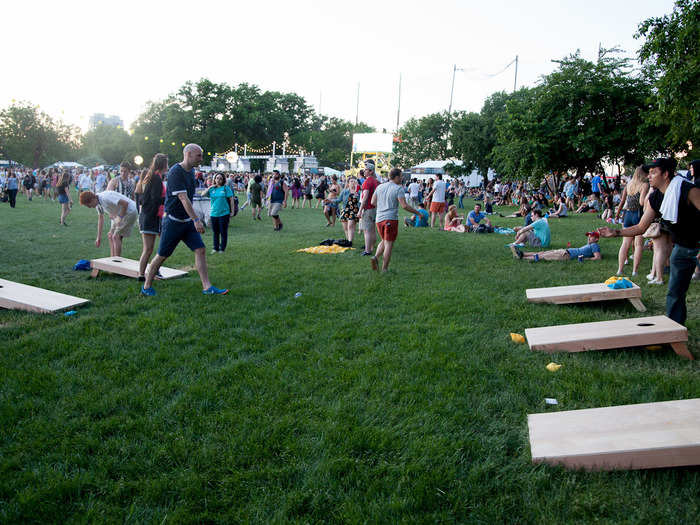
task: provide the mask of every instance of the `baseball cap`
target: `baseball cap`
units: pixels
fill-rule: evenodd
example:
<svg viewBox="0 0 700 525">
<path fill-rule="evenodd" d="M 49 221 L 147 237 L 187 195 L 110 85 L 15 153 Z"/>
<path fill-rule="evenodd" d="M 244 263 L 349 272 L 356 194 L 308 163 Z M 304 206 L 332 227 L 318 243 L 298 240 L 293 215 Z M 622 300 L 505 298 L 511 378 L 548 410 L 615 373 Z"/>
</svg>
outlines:
<svg viewBox="0 0 700 525">
<path fill-rule="evenodd" d="M 672 158 L 656 158 L 651 163 L 643 165 L 643 170 L 648 173 L 652 167 L 658 167 L 665 171 L 669 172 L 671 175 L 675 175 L 675 172 L 677 164 L 676 160 Z"/>
<path fill-rule="evenodd" d="M 599 238 L 600 236 L 599 232 L 595 231 L 590 231 L 585 233 L 587 234 L 585 235 L 590 236 L 594 236 Z"/>
<path fill-rule="evenodd" d="M 374 170 L 375 169 L 375 165 L 374 161 L 370 160 L 366 160 L 368 161 L 365 161 L 365 168 L 368 169 Z"/>
</svg>

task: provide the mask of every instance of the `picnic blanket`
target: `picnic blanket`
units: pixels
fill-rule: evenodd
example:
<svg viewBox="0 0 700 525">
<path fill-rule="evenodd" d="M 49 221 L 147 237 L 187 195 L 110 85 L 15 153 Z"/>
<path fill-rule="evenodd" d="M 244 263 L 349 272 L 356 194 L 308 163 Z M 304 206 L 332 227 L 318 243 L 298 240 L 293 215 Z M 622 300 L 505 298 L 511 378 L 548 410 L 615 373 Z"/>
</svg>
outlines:
<svg viewBox="0 0 700 525">
<path fill-rule="evenodd" d="M 315 246 L 297 250 L 297 252 L 303 252 L 315 254 L 335 254 L 342 253 L 353 248 L 346 247 L 342 247 L 337 245 L 333 245 L 329 246 Z"/>
</svg>

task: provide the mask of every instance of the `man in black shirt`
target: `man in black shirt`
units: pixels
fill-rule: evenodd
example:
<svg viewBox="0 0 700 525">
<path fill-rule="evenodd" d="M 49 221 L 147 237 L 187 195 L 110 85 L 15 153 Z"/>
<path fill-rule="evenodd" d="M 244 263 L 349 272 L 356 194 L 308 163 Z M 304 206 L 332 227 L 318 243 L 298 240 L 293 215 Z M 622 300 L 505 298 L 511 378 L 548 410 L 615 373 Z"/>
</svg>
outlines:
<svg viewBox="0 0 700 525">
<path fill-rule="evenodd" d="M 685 324 L 687 311 L 685 299 L 697 261 L 700 242 L 700 188 L 687 181 L 679 180 L 680 184 L 674 182 L 673 191 L 678 199 L 676 220 L 670 224 L 672 241 L 674 246 L 670 259 L 671 268 L 666 305 L 666 316 L 681 324 Z M 675 175 L 676 161 L 671 158 L 660 158 L 643 167 L 649 174 L 649 184 L 655 190 L 650 193 L 644 214 L 637 225 L 626 228 L 613 230 L 608 227 L 598 228 L 602 237 L 633 237 L 644 233 L 653 220 L 662 216 L 661 209 L 667 189 L 670 197 L 672 182 Z"/>
<path fill-rule="evenodd" d="M 173 252 L 181 240 L 195 253 L 195 264 L 201 280 L 204 294 L 210 295 L 214 294 L 221 295 L 228 293 L 228 289 L 219 289 L 213 286 L 209 280 L 205 251 L 205 246 L 201 238 L 204 228 L 200 218 L 196 214 L 192 205 L 192 200 L 195 190 L 194 168 L 202 162 L 202 148 L 196 144 L 188 144 L 183 150 L 183 161 L 171 167 L 168 173 L 166 187 L 165 216 L 162 223 L 162 231 L 157 255 L 152 260 L 147 272 L 141 294 L 153 297 L 156 293 L 152 287 L 152 283 L 160 267 Z"/>
</svg>

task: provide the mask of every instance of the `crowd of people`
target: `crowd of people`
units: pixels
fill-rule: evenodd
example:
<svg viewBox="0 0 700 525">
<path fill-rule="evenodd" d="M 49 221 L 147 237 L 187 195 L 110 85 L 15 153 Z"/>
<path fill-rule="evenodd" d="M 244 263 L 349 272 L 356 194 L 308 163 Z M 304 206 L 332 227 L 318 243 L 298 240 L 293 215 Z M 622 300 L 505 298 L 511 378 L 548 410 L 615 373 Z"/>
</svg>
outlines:
<svg viewBox="0 0 700 525">
<path fill-rule="evenodd" d="M 57 200 L 60 204 L 60 224 L 67 226 L 75 191 L 81 204 L 98 210 L 96 246 L 100 246 L 106 215 L 112 220 L 108 234 L 111 256 L 121 256 L 122 243 L 137 223 L 144 244 L 140 261 L 140 278 L 145 283 L 142 292 L 149 295 L 159 267 L 181 240 L 193 251 L 204 289 L 225 293 L 209 283 L 202 239 L 205 218 L 213 230 L 213 255 L 227 250 L 229 220 L 239 212 L 239 194 L 246 194 L 240 210 L 249 207 L 253 221 L 262 221 L 262 209 L 266 209 L 275 232 L 283 230 L 282 209 L 319 208 L 328 228 L 341 221 L 346 246 L 353 246 L 358 228 L 364 236 L 362 255 L 370 257 L 372 268 L 387 271 L 398 232 L 398 207 L 410 212 L 403 222 L 406 228 L 435 228 L 456 233 L 494 233 L 498 206 L 517 206 L 517 210 L 506 217 L 521 217 L 524 225 L 513 228 L 514 240 L 510 245 L 514 257 L 524 260 L 600 260 L 599 236 L 623 236 L 618 255 L 618 275 L 622 275 L 633 245 L 631 276 L 637 276 L 645 247 L 653 250 L 652 268 L 647 276 L 649 284 L 664 284 L 665 271 L 670 273 L 669 294 L 676 298 L 669 309 L 677 319 L 685 319 L 678 298 L 691 280 L 700 277 L 697 261 L 699 223 L 697 179 L 700 161 L 692 161 L 687 180 L 677 175 L 673 159 L 660 159 L 657 163 L 638 167 L 627 180 L 620 177 L 609 181 L 601 172 L 585 177 L 551 174 L 537 188 L 524 181 L 516 182 L 492 180 L 477 187 L 469 187 L 460 179 L 444 180 L 443 174 L 406 180 L 399 169 L 393 169 L 385 180 L 378 176 L 370 159 L 357 176 L 267 173 L 207 173 L 195 170 L 201 160 L 201 149 L 196 144 L 185 147 L 183 161 L 169 168 L 167 156 L 158 153 L 148 169 L 138 169 L 124 162 L 118 170 L 102 169 L 11 169 L 0 173 L 0 189 L 12 208 L 16 206 L 18 192 L 28 199 Z M 588 243 L 578 248 L 538 251 L 521 251 L 526 246 L 543 250 L 551 245 L 550 221 L 590 212 L 608 224 L 623 224 L 623 230 L 613 230 L 608 227 L 586 233 Z M 195 197 L 209 200 L 208 218 L 194 208 Z M 467 195 L 477 203 L 465 216 L 460 213 Z M 668 191 L 677 202 L 668 220 Z M 157 236 L 161 236 L 158 251 L 147 272 L 148 262 L 154 252 Z M 664 169 L 664 179 L 656 173 Z"/>
</svg>

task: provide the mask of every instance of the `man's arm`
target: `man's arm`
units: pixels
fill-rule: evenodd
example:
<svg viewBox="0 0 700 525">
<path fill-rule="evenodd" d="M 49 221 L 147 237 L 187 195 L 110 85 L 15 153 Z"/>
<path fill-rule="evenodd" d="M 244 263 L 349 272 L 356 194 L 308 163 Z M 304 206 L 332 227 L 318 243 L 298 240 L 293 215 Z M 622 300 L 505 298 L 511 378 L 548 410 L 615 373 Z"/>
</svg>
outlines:
<svg viewBox="0 0 700 525">
<path fill-rule="evenodd" d="M 592 260 L 600 260 L 602 259 L 602 255 L 601 252 L 597 251 L 599 252 L 594 252 Z"/>
<path fill-rule="evenodd" d="M 371 201 L 371 205 L 375 207 L 376 207 L 377 203 L 377 195 L 376 191 L 375 191 L 372 196 Z"/>
<path fill-rule="evenodd" d="M 398 199 L 399 203 L 403 209 L 410 213 L 414 215 L 418 215 L 418 210 L 415 209 L 406 203 L 405 198 L 403 198 L 399 197 Z"/>
<path fill-rule="evenodd" d="M 283 183 L 284 199 L 283 207 L 286 208 L 288 199 L 289 191 L 288 185 L 285 183 Z"/>
<path fill-rule="evenodd" d="M 610 238 L 608 237 L 634 237 L 638 235 L 642 235 L 649 227 L 657 215 L 649 203 L 645 203 L 645 210 L 643 215 L 638 224 L 630 227 L 619 229 L 612 229 L 608 227 L 602 227 L 597 230 L 602 237 Z"/>
<path fill-rule="evenodd" d="M 97 237 L 95 243 L 96 247 L 100 247 L 104 224 L 104 214 L 102 213 L 98 213 L 98 214 Z"/>
<path fill-rule="evenodd" d="M 182 192 L 177 194 L 188 216 L 194 221 L 196 230 L 200 233 L 204 233 L 204 227 L 199 218 L 196 214 L 188 197 L 186 192 Z"/>
</svg>

